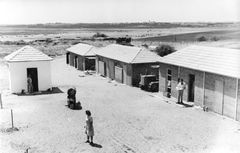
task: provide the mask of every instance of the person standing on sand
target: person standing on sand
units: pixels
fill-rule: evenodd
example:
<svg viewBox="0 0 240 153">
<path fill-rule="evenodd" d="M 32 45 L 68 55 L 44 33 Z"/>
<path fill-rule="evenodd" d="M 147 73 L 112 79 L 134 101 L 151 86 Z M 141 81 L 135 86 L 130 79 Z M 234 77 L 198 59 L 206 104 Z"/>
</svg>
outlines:
<svg viewBox="0 0 240 153">
<path fill-rule="evenodd" d="M 180 78 L 180 81 L 177 86 L 176 89 L 178 92 L 178 102 L 176 103 L 180 104 L 183 104 L 183 94 L 186 87 L 185 83 L 182 78 L 181 80 Z"/>
<path fill-rule="evenodd" d="M 93 144 L 94 128 L 93 127 L 93 120 L 91 116 L 91 112 L 88 110 L 86 110 L 86 121 L 85 132 L 87 136 L 87 140 L 86 143 L 89 143 L 89 137 L 91 141 L 90 140 L 90 144 Z"/>
</svg>

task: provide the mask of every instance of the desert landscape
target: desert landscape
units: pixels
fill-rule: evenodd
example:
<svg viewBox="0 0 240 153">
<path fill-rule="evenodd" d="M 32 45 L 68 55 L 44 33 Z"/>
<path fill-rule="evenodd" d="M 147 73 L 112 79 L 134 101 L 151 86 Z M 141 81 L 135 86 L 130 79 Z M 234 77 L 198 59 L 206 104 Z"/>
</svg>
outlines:
<svg viewBox="0 0 240 153">
<path fill-rule="evenodd" d="M 109 27 L 109 26 L 89 28 L 83 27 L 79 28 L 66 28 L 65 25 L 51 25 L 32 27 L 7 27 L 1 26 L 0 31 L 0 90 L 2 94 L 3 107 L 0 111 L 0 150 L 4 153 L 21 153 L 25 152 L 30 153 L 60 153 L 75 153 L 79 152 L 110 153 L 147 153 L 176 153 L 180 152 L 201 153 L 238 152 L 240 144 L 238 140 L 240 139 L 240 124 L 228 118 L 209 112 L 203 112 L 199 107 L 187 107 L 175 105 L 175 101 L 162 97 L 159 93 L 155 93 L 147 92 L 112 81 L 95 74 L 90 75 L 75 69 L 65 63 L 65 58 L 66 48 L 81 42 L 91 44 L 99 47 L 108 45 L 115 42 L 115 38 L 128 36 L 132 38 L 132 44 L 135 46 L 158 46 L 163 44 L 167 44 L 173 46 L 177 50 L 193 44 L 240 49 L 240 41 L 239 24 L 228 23 L 230 24 L 194 25 L 170 25 L 162 27 L 158 25 L 146 24 L 142 26 L 139 24 L 121 27 L 122 25 Z M 3 59 L 3 57 L 25 45 L 30 45 L 35 47 L 54 58 L 52 65 L 52 78 L 53 86 L 59 88 L 60 92 L 53 94 L 29 96 L 18 96 L 10 93 L 9 88 L 9 76 L 7 64 Z M 95 129 L 94 146 L 91 147 L 85 143 L 86 137 L 84 133 L 85 111 L 88 109 L 93 112 L 94 125 Z M 67 89 L 71 87 L 77 87 L 77 98 L 83 106 L 83 110 L 70 110 L 66 106 Z M 15 131 L 7 131 L 11 126 L 11 121 L 10 110 L 13 109 L 14 119 L 14 126 L 19 130 Z M 104 34 L 104 37 L 94 37 L 97 33 Z M 200 41 L 199 38 L 204 36 L 206 40 Z"/>
<path fill-rule="evenodd" d="M 105 46 L 112 43 L 115 43 L 115 39 L 119 37 L 125 37 L 127 36 L 132 38 L 132 45 L 137 46 L 147 45 L 148 46 L 157 46 L 165 44 L 171 45 L 177 50 L 193 44 L 198 45 L 205 45 L 210 46 L 231 48 L 240 49 L 239 39 L 240 40 L 240 23 L 165 23 L 146 23 L 112 24 L 63 24 L 57 23 L 55 24 L 26 25 L 8 26 L 0 26 L 0 56 L 2 57 L 25 45 L 30 45 L 39 49 L 50 56 L 57 56 L 65 54 L 66 50 L 64 50 L 72 45 L 82 42 L 90 44 L 99 47 Z M 98 33 L 104 35 L 103 37 L 100 35 L 99 37 L 93 36 Z M 203 36 L 204 40 L 198 40 Z"/>
</svg>

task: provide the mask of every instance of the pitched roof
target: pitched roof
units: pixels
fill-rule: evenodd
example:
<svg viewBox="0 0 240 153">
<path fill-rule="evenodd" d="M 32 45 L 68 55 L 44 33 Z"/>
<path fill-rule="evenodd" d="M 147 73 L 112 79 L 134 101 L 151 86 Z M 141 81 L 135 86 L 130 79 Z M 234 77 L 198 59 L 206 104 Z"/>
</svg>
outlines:
<svg viewBox="0 0 240 153">
<path fill-rule="evenodd" d="M 161 58 L 161 57 L 152 52 L 149 51 L 143 48 L 128 46 L 120 45 L 116 44 L 112 44 L 110 45 L 109 45 L 100 49 L 95 53 L 98 55 L 112 59 L 120 61 L 127 63 L 149 63 L 156 62 L 162 59 Z"/>
<path fill-rule="evenodd" d="M 95 47 L 91 45 L 80 43 L 77 44 L 72 46 L 73 47 L 67 48 L 67 51 L 83 56 L 95 56 L 95 52 L 94 51 Z"/>
<path fill-rule="evenodd" d="M 193 69 L 207 72 L 214 73 L 227 76 L 240 78 L 240 50 L 235 49 L 219 48 L 215 47 L 197 46 L 192 46 L 188 47 L 173 53 L 164 57 L 162 61 L 164 63 L 166 63 L 179 66 Z"/>
<path fill-rule="evenodd" d="M 9 62 L 14 62 L 31 61 L 46 61 L 51 60 L 53 59 L 42 52 L 30 46 L 25 46 L 12 53 L 4 57 L 5 60 Z"/>
</svg>

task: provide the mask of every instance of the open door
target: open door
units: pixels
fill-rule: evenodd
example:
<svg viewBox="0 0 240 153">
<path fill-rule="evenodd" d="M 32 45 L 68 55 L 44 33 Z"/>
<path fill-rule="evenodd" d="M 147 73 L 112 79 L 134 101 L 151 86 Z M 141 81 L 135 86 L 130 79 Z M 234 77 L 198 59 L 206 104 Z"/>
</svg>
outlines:
<svg viewBox="0 0 240 153">
<path fill-rule="evenodd" d="M 38 86 L 38 75 L 37 68 L 27 68 L 27 78 L 29 76 L 32 80 L 33 92 L 35 92 L 39 91 Z"/>
<path fill-rule="evenodd" d="M 195 81 L 195 75 L 191 74 L 189 74 L 189 78 L 188 91 L 188 101 L 190 102 L 194 102 L 194 95 Z"/>
<path fill-rule="evenodd" d="M 106 76 L 106 63 L 102 61 L 99 61 L 99 72 L 101 76 Z"/>
<path fill-rule="evenodd" d="M 69 64 L 70 59 L 69 61 L 70 55 L 70 53 L 68 51 L 66 54 L 66 64 Z"/>
<path fill-rule="evenodd" d="M 78 69 L 78 58 L 79 57 L 75 56 L 74 61 L 74 67 Z"/>
</svg>

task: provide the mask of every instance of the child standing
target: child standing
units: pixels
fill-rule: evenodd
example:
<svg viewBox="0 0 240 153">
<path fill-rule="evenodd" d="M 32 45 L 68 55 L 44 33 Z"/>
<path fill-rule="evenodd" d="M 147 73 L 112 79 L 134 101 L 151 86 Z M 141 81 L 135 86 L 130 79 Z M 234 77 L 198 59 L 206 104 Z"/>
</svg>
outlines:
<svg viewBox="0 0 240 153">
<path fill-rule="evenodd" d="M 93 127 L 93 120 L 91 116 L 91 113 L 88 109 L 86 112 L 86 124 L 85 129 L 86 127 L 85 131 L 86 130 L 85 132 L 87 136 L 87 140 L 86 143 L 89 143 L 89 137 L 90 139 L 90 144 L 93 144 L 94 128 Z"/>
</svg>

